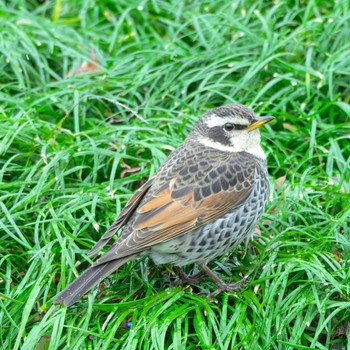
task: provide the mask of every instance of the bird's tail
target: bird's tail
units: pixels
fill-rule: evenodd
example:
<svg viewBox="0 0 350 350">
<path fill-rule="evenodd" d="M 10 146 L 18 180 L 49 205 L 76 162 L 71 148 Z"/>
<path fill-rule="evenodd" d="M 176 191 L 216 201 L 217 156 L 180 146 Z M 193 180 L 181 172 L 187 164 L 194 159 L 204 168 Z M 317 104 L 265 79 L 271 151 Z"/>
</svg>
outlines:
<svg viewBox="0 0 350 350">
<path fill-rule="evenodd" d="M 132 257 L 127 257 L 118 259 L 104 263 L 100 265 L 90 267 L 86 270 L 75 280 L 70 284 L 60 293 L 56 297 L 54 301 L 55 304 L 59 304 L 63 303 L 65 306 L 69 306 L 73 304 L 82 296 L 87 292 L 94 286 L 129 260 Z"/>
</svg>

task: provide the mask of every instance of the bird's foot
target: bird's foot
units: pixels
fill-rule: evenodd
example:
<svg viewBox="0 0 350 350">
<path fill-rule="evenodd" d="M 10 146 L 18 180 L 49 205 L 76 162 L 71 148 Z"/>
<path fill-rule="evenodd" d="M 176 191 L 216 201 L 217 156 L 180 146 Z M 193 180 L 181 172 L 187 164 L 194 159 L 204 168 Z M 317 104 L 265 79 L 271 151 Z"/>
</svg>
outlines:
<svg viewBox="0 0 350 350">
<path fill-rule="evenodd" d="M 235 283 L 232 283 L 226 284 L 222 282 L 218 284 L 218 288 L 213 292 L 209 294 L 208 293 L 208 298 L 212 298 L 216 296 L 222 292 L 227 291 L 225 292 L 234 291 L 238 291 L 246 287 L 247 283 L 247 280 L 248 276 L 245 276 L 239 281 Z"/>
<path fill-rule="evenodd" d="M 171 281 L 171 285 L 173 286 L 177 286 L 183 284 L 187 284 L 191 285 L 195 284 L 205 278 L 206 276 L 205 272 L 201 271 L 198 273 L 194 275 L 188 275 L 181 270 L 180 268 L 176 267 L 174 267 L 174 270 L 179 278 L 174 281 Z"/>
</svg>

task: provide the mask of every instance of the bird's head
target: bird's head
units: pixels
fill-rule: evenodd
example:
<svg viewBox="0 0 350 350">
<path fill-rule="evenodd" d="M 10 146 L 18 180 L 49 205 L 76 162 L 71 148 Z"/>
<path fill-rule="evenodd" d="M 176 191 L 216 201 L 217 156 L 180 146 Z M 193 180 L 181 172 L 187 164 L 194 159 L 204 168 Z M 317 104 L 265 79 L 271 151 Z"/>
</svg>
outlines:
<svg viewBox="0 0 350 350">
<path fill-rule="evenodd" d="M 257 117 L 252 110 L 245 106 L 237 104 L 232 104 L 210 110 L 201 117 L 195 126 L 192 133 L 197 142 L 201 143 L 205 146 L 215 148 L 222 151 L 235 152 L 248 152 L 260 158 L 266 158 L 260 144 L 260 136 L 259 127 L 269 122 L 275 118 L 268 116 Z"/>
</svg>

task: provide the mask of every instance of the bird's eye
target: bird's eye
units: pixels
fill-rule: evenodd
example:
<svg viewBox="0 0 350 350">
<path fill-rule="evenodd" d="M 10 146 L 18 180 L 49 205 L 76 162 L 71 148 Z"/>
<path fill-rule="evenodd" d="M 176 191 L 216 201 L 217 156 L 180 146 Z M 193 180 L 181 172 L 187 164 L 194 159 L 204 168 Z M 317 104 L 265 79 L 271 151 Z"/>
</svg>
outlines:
<svg viewBox="0 0 350 350">
<path fill-rule="evenodd" d="M 234 125 L 231 123 L 225 123 L 224 125 L 224 129 L 227 131 L 232 131 L 234 129 Z"/>
</svg>

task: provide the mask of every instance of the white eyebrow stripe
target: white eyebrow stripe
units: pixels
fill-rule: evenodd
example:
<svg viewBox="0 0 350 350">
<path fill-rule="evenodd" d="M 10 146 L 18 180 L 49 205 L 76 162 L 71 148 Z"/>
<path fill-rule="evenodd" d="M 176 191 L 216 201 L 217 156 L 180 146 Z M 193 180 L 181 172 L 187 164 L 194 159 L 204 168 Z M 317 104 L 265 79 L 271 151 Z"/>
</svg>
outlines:
<svg viewBox="0 0 350 350">
<path fill-rule="evenodd" d="M 226 123 L 230 123 L 242 125 L 248 125 L 248 122 L 239 117 L 232 116 L 222 117 L 218 117 L 217 115 L 213 114 L 209 116 L 207 120 L 205 120 L 206 125 L 211 128 L 217 126 L 221 126 L 225 124 Z"/>
<path fill-rule="evenodd" d="M 247 140 L 238 139 L 238 141 L 236 137 L 236 141 L 234 145 L 224 145 L 218 142 L 216 142 L 207 138 L 203 138 L 198 141 L 206 147 L 214 148 L 215 149 L 226 152 L 231 152 L 235 153 L 244 151 L 252 154 L 255 156 L 264 160 L 266 159 L 266 156 L 259 142 L 247 142 Z"/>
</svg>

